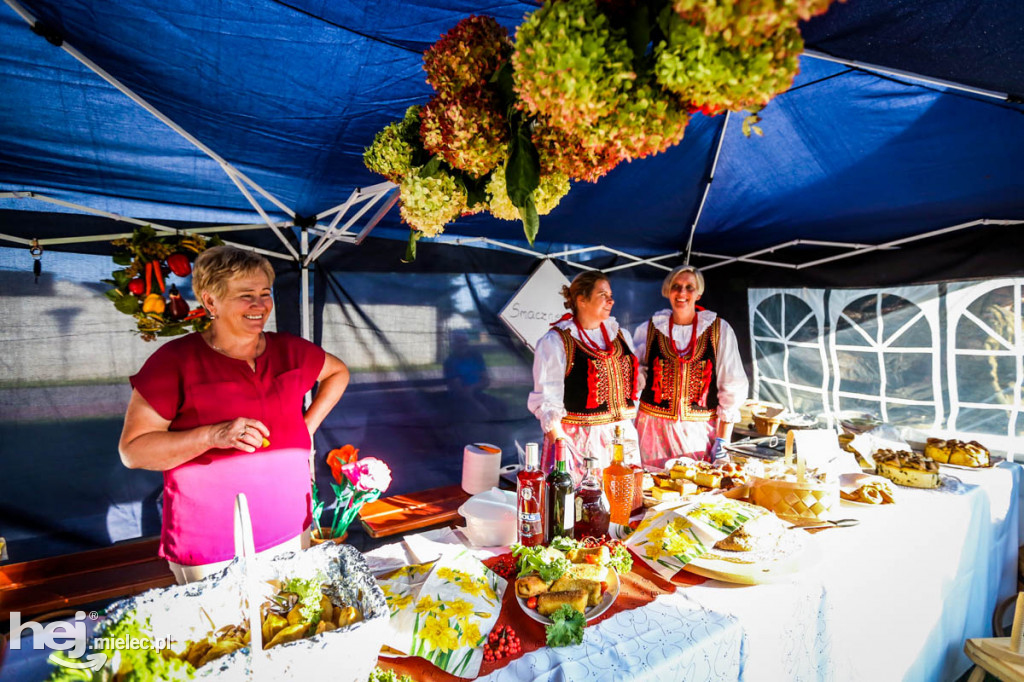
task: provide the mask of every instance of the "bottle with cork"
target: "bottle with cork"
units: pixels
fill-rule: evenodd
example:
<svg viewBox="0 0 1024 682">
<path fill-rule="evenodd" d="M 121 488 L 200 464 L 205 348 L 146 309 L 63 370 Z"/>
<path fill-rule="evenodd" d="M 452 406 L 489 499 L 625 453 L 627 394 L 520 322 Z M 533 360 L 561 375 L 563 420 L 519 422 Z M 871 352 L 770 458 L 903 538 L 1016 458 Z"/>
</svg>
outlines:
<svg viewBox="0 0 1024 682">
<path fill-rule="evenodd" d="M 545 544 L 545 482 L 543 473 L 539 468 L 539 451 L 537 443 L 527 443 L 525 447 L 525 466 L 517 475 L 517 501 L 518 543 L 525 546 L 533 546 Z"/>
<path fill-rule="evenodd" d="M 633 469 L 624 463 L 624 449 L 622 441 L 622 430 L 620 426 L 615 427 L 612 449 L 612 461 L 609 466 L 605 468 L 603 477 L 605 491 L 608 497 L 611 509 L 610 522 L 621 525 L 628 525 L 633 506 L 634 496 L 636 485 L 636 477 Z"/>
</svg>

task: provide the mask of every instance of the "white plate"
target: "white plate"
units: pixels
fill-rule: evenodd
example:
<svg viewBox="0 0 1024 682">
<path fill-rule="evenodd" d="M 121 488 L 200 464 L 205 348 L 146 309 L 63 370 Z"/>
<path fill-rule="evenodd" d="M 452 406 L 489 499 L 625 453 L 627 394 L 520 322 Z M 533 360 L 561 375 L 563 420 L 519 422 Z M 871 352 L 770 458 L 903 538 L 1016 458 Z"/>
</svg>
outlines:
<svg viewBox="0 0 1024 682">
<path fill-rule="evenodd" d="M 818 563 L 822 557 L 820 546 L 805 533 L 794 533 L 786 532 L 777 548 L 768 552 L 735 552 L 714 549 L 684 566 L 685 570 L 708 578 L 731 583 L 751 585 L 777 582 L 789 579 L 793 575 Z"/>
<path fill-rule="evenodd" d="M 620 587 L 617 573 L 613 570 L 609 569 L 608 581 L 608 588 L 602 596 L 601 601 L 594 606 L 587 608 L 584 614 L 587 622 L 589 622 L 605 613 L 614 602 L 618 595 Z M 546 625 L 552 623 L 549 618 L 540 614 L 534 609 L 529 608 L 526 603 L 527 600 L 515 595 L 521 609 L 531 618 L 536 621 Z M 516 587 L 512 585 L 513 591 Z"/>
</svg>

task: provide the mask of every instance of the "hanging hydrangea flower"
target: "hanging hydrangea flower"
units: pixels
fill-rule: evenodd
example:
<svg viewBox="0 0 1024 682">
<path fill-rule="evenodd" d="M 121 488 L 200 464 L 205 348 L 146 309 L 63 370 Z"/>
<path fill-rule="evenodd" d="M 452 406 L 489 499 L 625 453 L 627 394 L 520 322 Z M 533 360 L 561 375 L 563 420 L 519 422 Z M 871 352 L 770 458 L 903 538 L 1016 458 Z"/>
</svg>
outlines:
<svg viewBox="0 0 1024 682">
<path fill-rule="evenodd" d="M 615 131 L 612 141 L 620 156 L 627 160 L 637 159 L 663 152 L 682 140 L 689 120 L 689 115 L 674 96 L 661 88 L 648 76 L 633 87 L 633 94 L 626 104 L 604 119 L 602 124 Z"/>
<path fill-rule="evenodd" d="M 728 45 L 757 45 L 763 43 L 766 37 L 781 31 L 795 29 L 800 20 L 806 20 L 827 10 L 833 0 L 745 0 L 741 3 L 731 0 L 673 0 L 672 5 L 677 14 L 690 24 L 703 27 L 705 35 L 715 35 Z"/>
<path fill-rule="evenodd" d="M 505 220 L 520 220 L 520 214 L 517 208 L 508 197 L 504 164 L 493 170 L 485 190 L 488 200 L 488 211 L 497 218 Z M 538 215 L 547 215 L 558 205 L 563 197 L 569 192 L 570 184 L 568 177 L 559 173 L 541 174 L 539 186 L 534 190 L 533 198 Z"/>
<path fill-rule="evenodd" d="M 424 148 L 432 154 L 438 154 L 450 165 L 475 177 L 483 177 L 504 160 L 509 137 L 507 121 L 501 111 L 497 94 L 484 86 L 474 85 L 455 93 L 440 92 L 431 99 L 422 111 L 420 133 Z"/>
<path fill-rule="evenodd" d="M 718 35 L 707 35 L 702 28 L 687 23 L 668 7 L 660 17 L 666 38 L 655 47 L 655 74 L 658 82 L 695 107 L 716 110 L 725 109 L 735 111 L 761 108 L 775 96 L 788 89 L 799 70 L 798 56 L 803 51 L 803 39 L 795 28 L 787 29 L 770 36 L 762 43 L 730 46 Z"/>
<path fill-rule="evenodd" d="M 491 76 L 508 58 L 512 50 L 512 44 L 505 29 L 493 18 L 488 16 L 471 16 L 459 22 L 424 53 L 424 67 L 427 73 L 427 80 L 439 94 L 445 92 L 453 93 L 471 85 L 484 85 Z"/>
<path fill-rule="evenodd" d="M 532 140 L 538 152 L 542 174 L 559 173 L 575 180 L 595 182 L 602 177 L 623 160 L 623 156 L 614 144 L 588 146 L 578 137 L 561 129 L 545 124 L 540 124 L 533 130 Z"/>
<path fill-rule="evenodd" d="M 364 150 L 364 163 L 369 170 L 384 176 L 393 182 L 398 183 L 409 173 L 413 166 L 414 159 L 418 150 L 423 149 L 419 140 L 420 112 L 421 106 L 413 106 L 408 108 L 402 121 L 393 122 L 377 133 L 372 144 Z"/>
<path fill-rule="evenodd" d="M 439 169 L 435 174 L 429 177 L 421 177 L 416 173 L 411 173 L 400 183 L 401 216 L 410 226 L 422 232 L 425 236 L 433 237 L 443 232 L 445 225 L 459 216 L 466 207 L 467 196 L 464 187 L 449 174 Z"/>
<path fill-rule="evenodd" d="M 599 138 L 607 131 L 597 123 L 627 102 L 635 74 L 632 67 L 633 54 L 626 41 L 625 32 L 614 28 L 592 0 L 565 0 L 549 3 L 528 17 L 518 30 L 512 61 L 515 71 L 515 89 L 521 100 L 521 108 L 531 115 L 543 115 L 550 125 L 581 135 L 586 128 L 592 144 L 607 142 Z"/>
</svg>

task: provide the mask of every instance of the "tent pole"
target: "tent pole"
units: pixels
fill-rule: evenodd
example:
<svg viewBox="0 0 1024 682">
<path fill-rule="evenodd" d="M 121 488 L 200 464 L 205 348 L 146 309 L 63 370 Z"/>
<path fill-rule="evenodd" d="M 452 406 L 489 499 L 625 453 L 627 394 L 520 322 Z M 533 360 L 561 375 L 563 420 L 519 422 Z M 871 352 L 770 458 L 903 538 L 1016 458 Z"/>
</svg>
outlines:
<svg viewBox="0 0 1024 682">
<path fill-rule="evenodd" d="M 302 227 L 301 234 L 300 248 L 303 258 L 300 259 L 300 300 L 301 314 L 300 331 L 302 338 L 311 341 L 312 337 L 310 330 L 310 321 L 309 274 L 309 267 L 308 260 L 304 257 L 308 254 L 309 248 L 308 228 Z M 307 393 L 307 401 L 309 396 Z"/>
<path fill-rule="evenodd" d="M 923 84 L 958 90 L 972 94 L 1005 101 L 1009 100 L 1009 94 L 977 88 L 950 81 L 920 75 L 915 73 L 837 57 L 814 50 L 805 50 L 803 55 L 816 59 L 835 63 L 861 70 L 895 78 L 917 81 Z"/>
<path fill-rule="evenodd" d="M 399 198 L 399 192 L 394 190 L 390 195 L 387 201 L 382 204 L 374 215 L 356 236 L 354 244 L 361 244 L 366 237 L 371 232 L 387 213 L 397 202 Z"/>
<path fill-rule="evenodd" d="M 277 228 L 275 223 L 264 210 L 242 183 L 238 177 L 229 172 L 228 175 L 232 181 L 249 202 L 256 210 L 272 230 L 295 260 L 299 260 L 299 255 L 281 231 Z"/>
<path fill-rule="evenodd" d="M 690 260 L 692 245 L 696 229 L 703 211 L 716 171 L 718 162 L 723 144 L 727 127 L 729 122 L 730 112 L 727 111 L 723 122 L 710 171 L 706 182 L 699 207 L 697 213 L 691 226 L 690 232 L 685 251 L 684 264 L 688 265 Z"/>
<path fill-rule="evenodd" d="M 345 224 L 339 231 L 334 227 L 343 215 L 339 213 L 332 223 L 332 227 L 320 240 L 311 254 L 306 258 L 307 262 L 318 259 L 336 240 L 343 236 L 355 239 L 348 229 L 353 225 L 371 208 L 385 195 L 377 194 L 368 199 L 360 209 Z M 358 189 L 354 193 L 359 194 Z"/>
<path fill-rule="evenodd" d="M 1002 225 L 1015 225 L 1024 224 L 1024 221 L 1012 220 L 980 219 L 924 233 L 856 250 L 852 252 L 820 259 L 799 265 L 797 269 L 802 269 L 879 250 L 896 248 L 904 244 L 977 226 Z"/>
<path fill-rule="evenodd" d="M 30 192 L 0 192 L 0 198 L 32 199 L 61 206 L 131 224 L 150 227 L 159 232 L 200 235 L 211 232 L 221 232 L 254 229 L 265 229 L 267 225 L 243 225 L 202 228 L 190 230 L 174 228 L 157 223 L 128 217 L 117 214 Z M 50 238 L 37 240 L 42 246 L 103 241 L 132 237 L 132 233 L 115 233 L 117 234 L 95 235 L 76 237 Z M 226 241 L 225 244 L 260 253 L 263 255 L 288 260 L 293 260 L 288 255 L 256 247 Z"/>
</svg>

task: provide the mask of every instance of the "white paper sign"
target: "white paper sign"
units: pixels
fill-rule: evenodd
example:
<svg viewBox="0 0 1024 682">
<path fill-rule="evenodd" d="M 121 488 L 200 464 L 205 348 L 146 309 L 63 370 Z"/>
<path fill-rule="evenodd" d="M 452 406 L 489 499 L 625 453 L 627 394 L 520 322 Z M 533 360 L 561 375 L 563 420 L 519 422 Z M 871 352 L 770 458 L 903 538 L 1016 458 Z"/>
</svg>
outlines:
<svg viewBox="0 0 1024 682">
<path fill-rule="evenodd" d="M 550 329 L 550 325 L 568 311 L 564 306 L 564 299 L 560 293 L 562 286 L 567 286 L 570 282 L 550 260 L 543 260 L 537 268 L 509 301 L 499 314 L 500 318 L 532 351 L 541 337 Z"/>
</svg>

